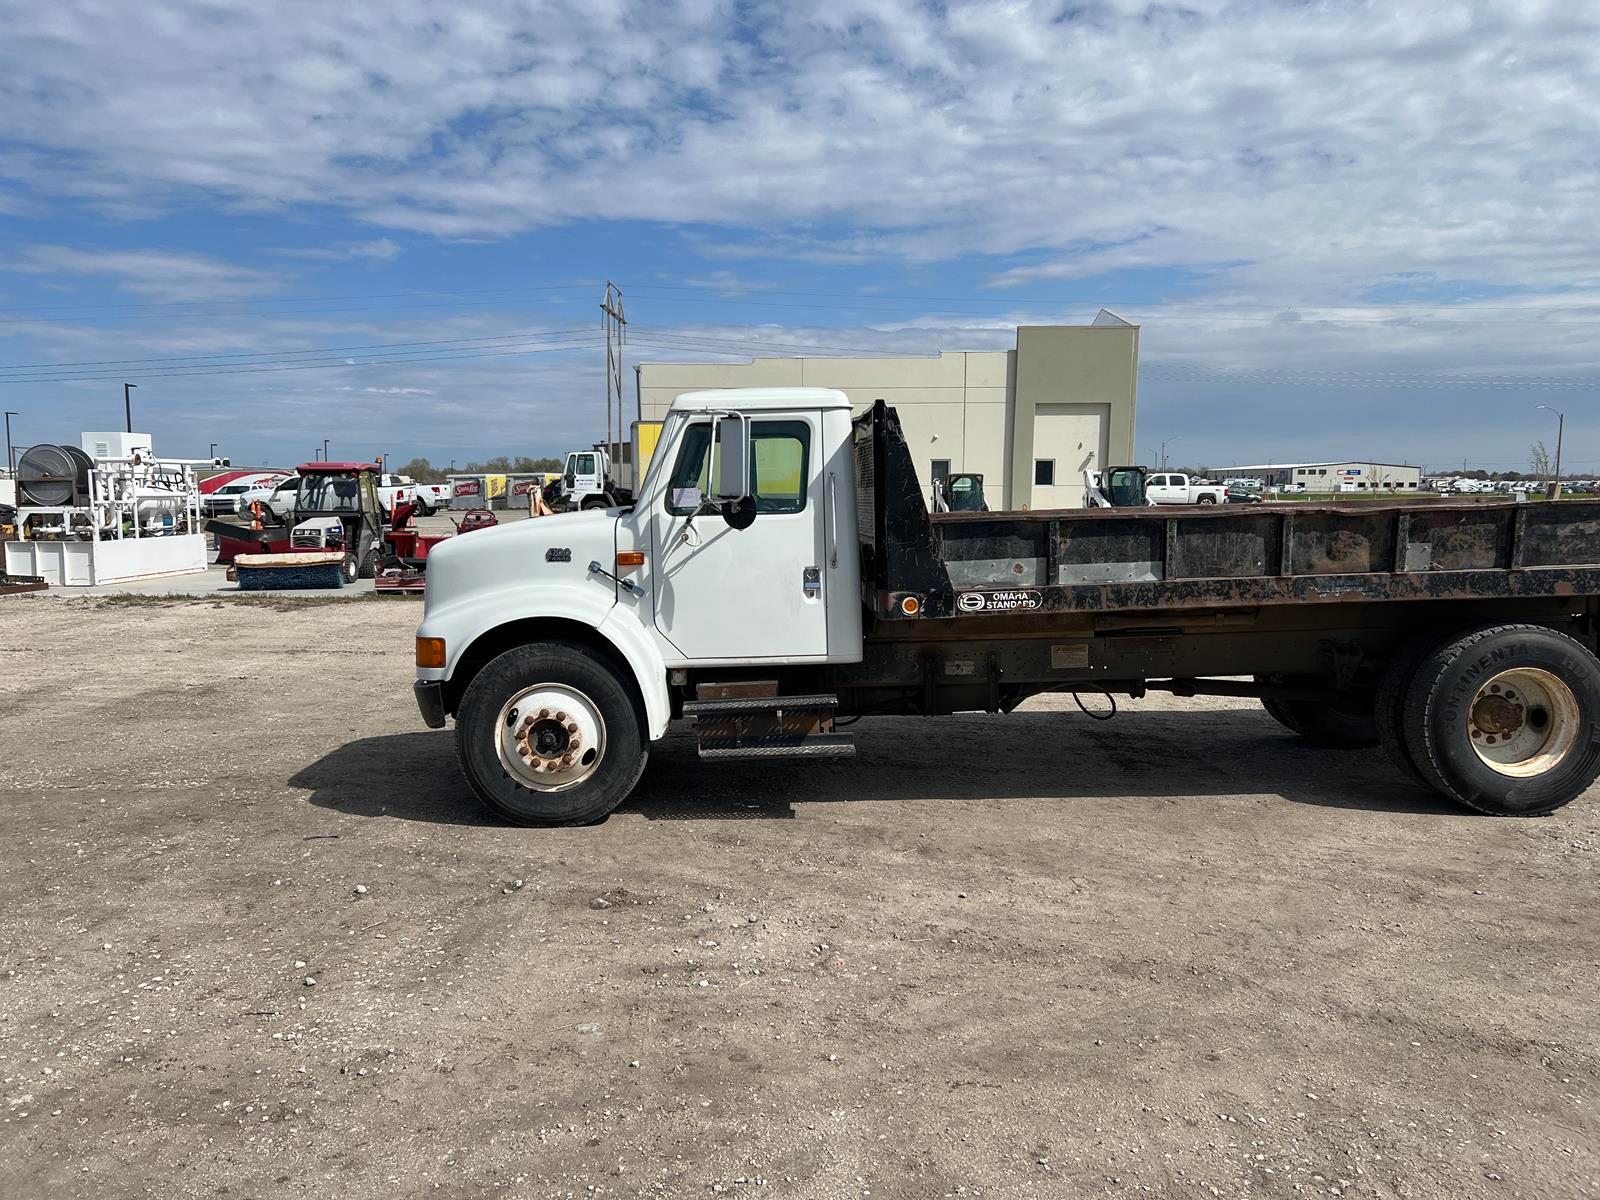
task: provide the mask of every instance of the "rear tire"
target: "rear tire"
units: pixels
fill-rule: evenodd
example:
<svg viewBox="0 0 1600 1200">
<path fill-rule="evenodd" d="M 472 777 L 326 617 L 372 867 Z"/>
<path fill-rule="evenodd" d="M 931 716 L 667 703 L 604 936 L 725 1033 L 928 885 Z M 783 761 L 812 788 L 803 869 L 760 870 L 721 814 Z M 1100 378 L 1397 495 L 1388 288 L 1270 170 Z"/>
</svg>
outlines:
<svg viewBox="0 0 1600 1200">
<path fill-rule="evenodd" d="M 1367 748 L 1378 744 L 1379 734 L 1371 708 L 1353 696 L 1340 702 L 1262 698 L 1261 702 L 1266 711 L 1283 726 L 1318 748 L 1341 749 Z"/>
<path fill-rule="evenodd" d="M 1600 774 L 1600 662 L 1585 645 L 1552 629 L 1529 625 L 1501 625 L 1478 630 L 1443 645 L 1423 659 L 1407 689 L 1402 716 L 1408 750 L 1422 776 L 1434 788 L 1465 806 L 1499 816 L 1535 816 L 1552 812 L 1583 793 Z"/>
<path fill-rule="evenodd" d="M 1430 790 L 1434 787 L 1423 774 L 1412 757 L 1406 741 L 1404 706 L 1408 690 L 1420 664 L 1438 646 L 1435 639 L 1420 637 L 1394 652 L 1380 673 L 1375 699 L 1375 721 L 1380 744 L 1392 763 L 1411 781 Z"/>
<path fill-rule="evenodd" d="M 376 548 L 372 548 L 361 558 L 358 573 L 359 578 L 372 579 L 376 577 L 378 566 L 378 552 Z"/>
<path fill-rule="evenodd" d="M 1197 503 L 1201 505 L 1213 505 L 1217 503 L 1217 499 L 1214 495 L 1208 494 L 1204 494 L 1198 497 Z"/>
<path fill-rule="evenodd" d="M 585 646 L 561 641 L 514 647 L 489 662 L 469 683 L 456 714 L 458 754 L 469 785 L 491 811 L 514 824 L 533 826 L 581 825 L 601 820 L 629 795 L 644 769 L 648 754 L 644 734 L 645 718 L 634 687 L 619 665 Z"/>
</svg>

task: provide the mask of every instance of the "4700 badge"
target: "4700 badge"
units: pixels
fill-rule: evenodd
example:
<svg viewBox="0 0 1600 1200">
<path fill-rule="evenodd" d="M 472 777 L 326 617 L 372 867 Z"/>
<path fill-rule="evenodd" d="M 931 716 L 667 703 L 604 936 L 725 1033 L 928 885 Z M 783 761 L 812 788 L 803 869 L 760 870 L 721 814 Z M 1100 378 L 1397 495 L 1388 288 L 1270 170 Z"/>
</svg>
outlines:
<svg viewBox="0 0 1600 1200">
<path fill-rule="evenodd" d="M 1040 591 L 1029 589 L 1012 589 L 988 591 L 969 591 L 958 593 L 955 606 L 961 611 L 966 613 L 1027 611 L 1043 608 L 1043 599 Z"/>
</svg>

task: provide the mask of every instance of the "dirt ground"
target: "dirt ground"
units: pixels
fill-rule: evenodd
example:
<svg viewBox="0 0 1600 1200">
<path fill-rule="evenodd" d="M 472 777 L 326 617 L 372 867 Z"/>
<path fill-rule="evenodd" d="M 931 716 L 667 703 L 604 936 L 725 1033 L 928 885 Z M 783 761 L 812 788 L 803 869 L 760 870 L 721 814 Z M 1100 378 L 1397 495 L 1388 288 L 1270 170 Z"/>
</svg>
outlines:
<svg viewBox="0 0 1600 1200">
<path fill-rule="evenodd" d="M 683 734 L 656 748 L 636 798 L 601 826 L 553 832 L 489 824 L 459 778 L 451 733 L 423 729 L 408 691 L 416 601 L 81 600 L 0 598 L 0 1196 L 613 1197 L 1583 1196 L 1600 1194 L 1600 916 L 1595 907 L 1600 794 L 1542 820 L 1499 820 L 1460 812 L 1404 784 L 1378 754 L 1305 749 L 1250 702 L 1149 700 L 1096 724 L 1058 696 L 1011 717 L 863 720 L 854 763 L 701 767 Z"/>
</svg>

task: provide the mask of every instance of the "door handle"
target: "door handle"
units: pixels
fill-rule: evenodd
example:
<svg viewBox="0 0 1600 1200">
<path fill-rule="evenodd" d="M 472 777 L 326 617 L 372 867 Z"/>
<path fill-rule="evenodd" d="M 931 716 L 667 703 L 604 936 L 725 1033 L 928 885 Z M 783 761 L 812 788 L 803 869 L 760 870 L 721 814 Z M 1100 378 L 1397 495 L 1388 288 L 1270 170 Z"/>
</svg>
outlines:
<svg viewBox="0 0 1600 1200">
<path fill-rule="evenodd" d="M 837 505 L 835 491 L 835 472 L 829 471 L 827 477 L 828 532 L 829 544 L 829 568 L 838 568 Z"/>
</svg>

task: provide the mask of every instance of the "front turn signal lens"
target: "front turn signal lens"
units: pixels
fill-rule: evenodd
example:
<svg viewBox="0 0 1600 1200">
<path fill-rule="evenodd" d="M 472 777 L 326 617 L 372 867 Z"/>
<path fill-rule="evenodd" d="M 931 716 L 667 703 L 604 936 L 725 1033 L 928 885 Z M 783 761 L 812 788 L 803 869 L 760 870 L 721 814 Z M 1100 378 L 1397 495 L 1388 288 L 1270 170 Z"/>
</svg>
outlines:
<svg viewBox="0 0 1600 1200">
<path fill-rule="evenodd" d="M 446 664 L 446 648 L 444 639 L 435 637 L 416 637 L 415 662 L 418 668 L 444 668 Z"/>
<path fill-rule="evenodd" d="M 615 562 L 618 569 L 634 568 L 643 566 L 645 562 L 645 554 L 641 551 L 618 551 L 615 557 Z"/>
</svg>

